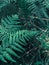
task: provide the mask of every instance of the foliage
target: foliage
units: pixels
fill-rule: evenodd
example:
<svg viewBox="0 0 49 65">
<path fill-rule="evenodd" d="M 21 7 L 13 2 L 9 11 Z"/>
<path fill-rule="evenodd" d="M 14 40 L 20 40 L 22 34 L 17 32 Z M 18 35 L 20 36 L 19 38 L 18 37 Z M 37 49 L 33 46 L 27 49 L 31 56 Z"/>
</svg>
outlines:
<svg viewBox="0 0 49 65">
<path fill-rule="evenodd" d="M 0 61 L 1 65 L 48 65 L 49 61 L 49 12 L 48 14 L 49 8 L 48 1 L 44 0 L 10 0 L 6 1 L 2 0 L 4 1 L 0 1 L 1 6 L 0 7 Z"/>
</svg>

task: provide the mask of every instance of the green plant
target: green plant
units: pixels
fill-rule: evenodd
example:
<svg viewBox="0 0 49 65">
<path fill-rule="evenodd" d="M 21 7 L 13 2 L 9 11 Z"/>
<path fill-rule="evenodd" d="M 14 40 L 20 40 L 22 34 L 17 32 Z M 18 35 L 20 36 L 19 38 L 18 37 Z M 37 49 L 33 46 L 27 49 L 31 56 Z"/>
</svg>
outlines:
<svg viewBox="0 0 49 65">
<path fill-rule="evenodd" d="M 49 22 L 48 23 L 49 19 L 48 19 L 49 18 L 48 11 L 49 11 L 49 9 L 47 5 L 48 3 L 47 3 L 49 1 L 45 2 L 45 0 L 43 1 L 43 0 L 40 0 L 40 1 L 38 0 L 35 1 L 35 0 L 31 0 L 30 2 L 29 0 L 14 0 L 12 1 L 12 0 L 9 0 L 9 1 L 3 1 L 3 3 L 1 2 L 1 5 L 2 7 L 0 7 L 0 60 L 2 65 L 11 65 L 11 64 L 14 65 L 15 64 L 15 65 L 40 65 L 41 64 L 41 65 L 45 65 L 48 64 L 49 61 L 48 60 L 49 60 Z M 3 6 L 3 3 L 5 3 Z M 7 2 L 6 4 L 5 2 Z"/>
</svg>

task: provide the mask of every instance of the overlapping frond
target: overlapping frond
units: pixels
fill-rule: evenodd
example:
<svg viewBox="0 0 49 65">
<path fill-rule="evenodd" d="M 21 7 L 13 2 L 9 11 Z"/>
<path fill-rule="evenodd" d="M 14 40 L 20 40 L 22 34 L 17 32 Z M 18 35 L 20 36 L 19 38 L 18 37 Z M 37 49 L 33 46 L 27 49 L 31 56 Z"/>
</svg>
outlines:
<svg viewBox="0 0 49 65">
<path fill-rule="evenodd" d="M 49 15 L 48 10 L 49 12 L 49 7 L 48 0 L 47 1 L 45 0 L 9 0 L 7 1 L 0 1 L 1 4 L 0 9 L 0 61 L 7 63 L 8 62 L 14 62 L 18 65 L 40 65 L 38 64 L 44 65 L 49 62 L 49 61 L 46 60 L 49 59 L 49 57 L 46 56 L 49 56 L 49 35 L 46 34 L 49 34 L 49 23 L 47 22 L 49 22 L 48 18 L 49 20 Z M 18 63 L 15 62 L 19 61 L 18 62 Z"/>
</svg>

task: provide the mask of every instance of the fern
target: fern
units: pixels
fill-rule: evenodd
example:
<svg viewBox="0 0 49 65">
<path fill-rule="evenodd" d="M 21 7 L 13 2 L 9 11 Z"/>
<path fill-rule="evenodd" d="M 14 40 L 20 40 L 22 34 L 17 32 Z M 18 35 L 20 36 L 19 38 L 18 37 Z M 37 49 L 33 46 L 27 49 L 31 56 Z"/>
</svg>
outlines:
<svg viewBox="0 0 49 65">
<path fill-rule="evenodd" d="M 48 1 L 44 0 L 15 0 L 11 1 L 13 0 L 9 0 L 7 1 L 0 1 L 1 4 L 0 9 L 0 61 L 2 61 L 1 64 L 12 65 L 10 64 L 14 65 L 12 64 L 21 65 L 37 65 L 41 64 L 42 65 L 48 64 L 49 56 L 48 58 L 49 54 L 49 33 L 48 29 L 49 31 L 49 22 L 48 24 L 49 18 L 48 20 L 49 16 L 49 12 L 48 14 L 49 8 Z"/>
<path fill-rule="evenodd" d="M 15 62 L 10 55 L 16 56 L 18 58 L 22 57 L 13 51 L 14 50 L 18 51 L 18 53 L 20 53 L 21 54 L 25 52 L 25 48 L 22 47 L 27 45 L 27 42 L 25 40 L 29 41 L 29 39 L 27 37 L 28 37 L 28 34 L 30 36 L 30 40 L 32 38 L 32 36 L 34 36 L 35 34 L 37 34 L 37 31 L 28 31 L 28 30 L 22 30 L 22 31 L 19 31 L 15 33 L 8 33 L 10 36 L 7 37 L 7 38 L 5 38 L 2 40 L 2 43 L 0 48 L 1 49 L 0 52 L 1 54 L 0 54 L 0 57 L 1 59 L 0 60 L 2 60 L 3 62 L 6 62 L 6 60 L 5 59 L 9 60 L 9 61 Z M 31 34 L 31 35 L 30 35 Z M 1 48 L 2 48 L 2 49 Z"/>
</svg>

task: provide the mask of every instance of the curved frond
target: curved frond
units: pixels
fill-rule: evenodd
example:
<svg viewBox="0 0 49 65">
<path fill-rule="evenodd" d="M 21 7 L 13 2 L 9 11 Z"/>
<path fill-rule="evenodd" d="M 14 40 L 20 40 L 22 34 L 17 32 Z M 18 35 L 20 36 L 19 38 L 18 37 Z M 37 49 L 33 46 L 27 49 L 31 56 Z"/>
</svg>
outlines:
<svg viewBox="0 0 49 65">
<path fill-rule="evenodd" d="M 1 48 L 0 48 L 1 49 L 0 51 L 1 51 L 1 54 L 0 55 L 1 55 L 1 59 L 0 60 L 2 60 L 3 62 L 6 62 L 8 59 L 9 61 L 15 62 L 14 59 L 13 60 L 11 56 L 15 56 L 15 57 L 20 58 L 22 55 L 27 50 L 25 48 L 26 45 L 28 45 L 28 43 L 26 42 L 26 40 L 29 42 L 31 40 L 31 38 L 33 38 L 34 35 L 37 35 L 38 31 L 29 31 L 29 30 L 22 30 L 22 31 L 17 31 L 16 33 L 10 33 L 10 34 L 8 32 L 9 36 L 7 37 L 5 39 L 3 38 L 2 43 L 1 43 Z M 19 55 L 18 53 L 20 53 Z M 31 37 L 29 38 L 29 37 Z M 14 51 L 14 50 L 16 50 Z M 17 51 L 19 51 L 17 52 Z M 2 48 L 2 49 L 1 48 Z M 16 51 L 16 52 L 15 52 Z M 7 60 L 6 60 L 7 59 Z"/>
</svg>

